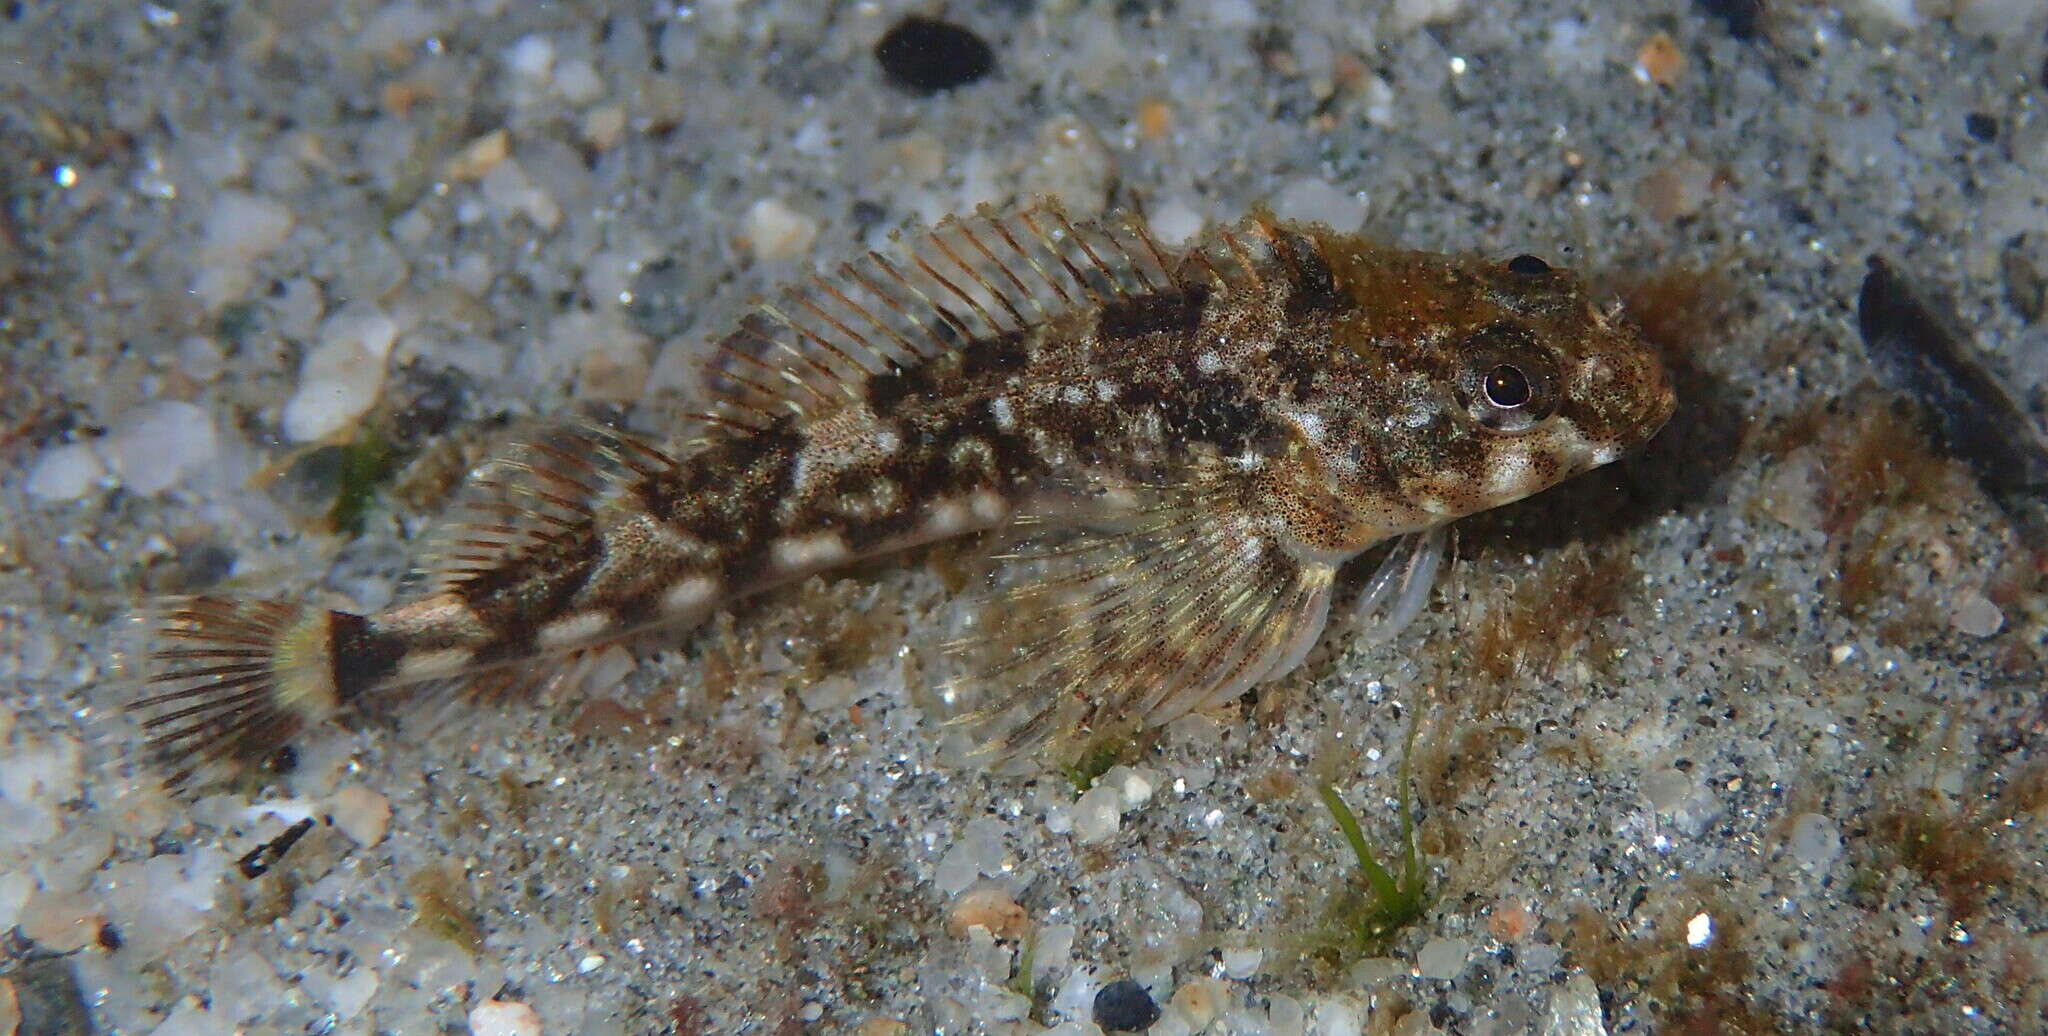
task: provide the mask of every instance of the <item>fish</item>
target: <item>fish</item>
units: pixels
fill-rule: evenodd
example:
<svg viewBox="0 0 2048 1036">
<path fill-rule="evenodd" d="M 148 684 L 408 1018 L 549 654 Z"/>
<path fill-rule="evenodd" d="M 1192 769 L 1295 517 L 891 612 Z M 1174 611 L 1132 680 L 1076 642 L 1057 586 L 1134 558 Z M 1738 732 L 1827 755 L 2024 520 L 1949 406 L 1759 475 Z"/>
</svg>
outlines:
<svg viewBox="0 0 2048 1036">
<path fill-rule="evenodd" d="M 363 615 L 293 600 L 204 594 L 157 602 L 135 712 L 175 784 L 214 764 L 244 765 L 390 690 L 421 684 L 525 683 L 562 659 L 651 631 L 684 631 L 740 599 L 838 568 L 956 537 L 991 534 L 1000 552 L 973 625 L 946 646 L 976 704 L 964 712 L 991 758 L 1062 754 L 1218 706 L 1297 667 L 1324 634 L 1341 566 L 1381 546 L 1386 555 L 1348 612 L 1360 637 L 1389 637 L 1424 607 L 1451 521 L 1520 499 L 1637 450 L 1665 424 L 1676 403 L 1663 363 L 1617 302 L 1534 254 L 1494 257 L 1408 250 L 1261 211 L 1169 247 L 1128 214 L 1076 220 L 1051 200 L 951 217 L 787 286 L 710 345 L 698 433 L 675 446 L 603 425 L 559 423 L 480 465 L 422 561 L 418 589 L 390 607 Z"/>
</svg>

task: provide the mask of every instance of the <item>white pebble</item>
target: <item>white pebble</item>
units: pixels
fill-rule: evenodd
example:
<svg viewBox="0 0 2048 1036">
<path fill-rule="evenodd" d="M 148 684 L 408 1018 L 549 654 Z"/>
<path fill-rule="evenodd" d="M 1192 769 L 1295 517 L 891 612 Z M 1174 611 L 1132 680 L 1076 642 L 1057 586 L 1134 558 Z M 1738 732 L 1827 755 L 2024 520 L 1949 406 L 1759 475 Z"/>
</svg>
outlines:
<svg viewBox="0 0 2048 1036">
<path fill-rule="evenodd" d="M 552 43 L 543 36 L 529 35 L 520 39 L 504 52 L 504 61 L 507 68 L 516 75 L 544 85 L 549 79 L 553 71 L 555 52 Z"/>
<path fill-rule="evenodd" d="M 1366 216 L 1366 206 L 1360 194 L 1345 192 L 1319 178 L 1302 178 L 1291 182 L 1282 188 L 1273 201 L 1274 214 L 1283 219 L 1324 224 L 1341 233 L 1355 233 L 1363 226 Z"/>
<path fill-rule="evenodd" d="M 1149 802 L 1159 782 L 1157 774 L 1153 771 L 1120 765 L 1112 768 L 1104 774 L 1103 781 L 1116 788 L 1122 810 L 1127 812 L 1138 808 Z"/>
<path fill-rule="evenodd" d="M 766 198 L 755 202 L 743 217 L 741 235 L 747 245 L 757 257 L 766 260 L 787 260 L 799 257 L 808 252 L 819 231 L 818 221 L 791 208 L 776 199 Z"/>
<path fill-rule="evenodd" d="M 1471 948 L 1466 940 L 1438 936 L 1426 942 L 1417 956 L 1417 970 L 1423 978 L 1446 980 L 1454 978 L 1465 969 Z"/>
<path fill-rule="evenodd" d="M 1176 197 L 1168 200 L 1153 210 L 1150 217 L 1150 229 L 1153 236 L 1163 245 L 1178 246 L 1192 239 L 1201 232 L 1204 222 L 1202 215 L 1184 201 Z"/>
<path fill-rule="evenodd" d="M 197 406 L 176 400 L 158 400 L 131 409 L 115 422 L 113 431 L 102 443 L 110 467 L 129 491 L 143 495 L 158 493 L 176 483 L 186 471 L 211 461 L 217 455 L 218 441 L 209 415 Z"/>
<path fill-rule="evenodd" d="M 246 291 L 251 283 L 251 265 L 283 244 L 295 223 L 291 208 L 267 197 L 235 191 L 225 191 L 216 195 L 203 223 L 192 290 L 209 314 Z"/>
<path fill-rule="evenodd" d="M 1366 1009 L 1359 1001 L 1348 995 L 1339 994 L 1325 996 L 1319 999 L 1314 1006 L 1314 1032 L 1319 1036 L 1361 1036 L 1363 1031 Z"/>
<path fill-rule="evenodd" d="M 383 6 L 365 22 L 357 37 L 357 46 L 374 55 L 399 55 L 430 37 L 436 30 L 436 17 L 414 4 L 401 2 Z"/>
<path fill-rule="evenodd" d="M 359 961 L 353 971 L 332 983 L 326 990 L 322 1000 L 341 1022 L 352 1019 L 361 1013 L 374 995 L 379 985 L 378 973 L 366 963 Z"/>
<path fill-rule="evenodd" d="M 1842 838 L 1838 827 L 1832 819 L 1824 815 L 1808 813 L 1795 817 L 1786 846 L 1803 867 L 1814 869 L 1825 869 L 1841 854 Z"/>
<path fill-rule="evenodd" d="M 1640 789 L 1656 811 L 1670 813 L 1686 802 L 1693 792 L 1694 782 L 1690 775 L 1671 767 L 1663 767 L 1644 774 L 1639 783 Z"/>
<path fill-rule="evenodd" d="M 1544 1036 L 1607 1036 L 1600 1005 L 1598 989 L 1590 977 L 1581 973 L 1572 977 L 1553 993 L 1542 1032 Z"/>
<path fill-rule="evenodd" d="M 605 83 L 589 62 L 581 59 L 573 59 L 559 64 L 554 71 L 554 86 L 564 99 L 578 106 L 589 104 L 604 96 Z"/>
<path fill-rule="evenodd" d="M 495 1000 L 489 1000 L 480 1004 L 470 1012 L 468 1019 L 473 1036 L 539 1036 L 542 1030 L 540 1017 L 531 1006 L 523 1003 Z"/>
<path fill-rule="evenodd" d="M 1916 29 L 1924 22 L 1917 0 L 1862 0 L 1859 6 L 1868 13 L 1883 19 L 1899 29 Z"/>
<path fill-rule="evenodd" d="M 1231 978 L 1240 980 L 1247 979 L 1258 974 L 1264 959 L 1264 951 L 1257 947 L 1225 948 L 1221 953 L 1221 961 L 1226 975 Z"/>
<path fill-rule="evenodd" d="M 0 875 L 0 931 L 11 929 L 17 924 L 22 909 L 30 895 L 35 891 L 35 881 L 27 871 L 16 871 Z"/>
<path fill-rule="evenodd" d="M 280 422 L 287 437 L 299 442 L 321 440 L 344 428 L 376 403 L 384 380 L 386 358 L 399 330 L 390 316 L 373 303 L 361 300 L 347 304 L 323 321 L 319 331 L 319 344 L 302 360 L 298 389 L 284 407 Z"/>
<path fill-rule="evenodd" d="M 203 224 L 200 257 L 202 261 L 219 264 L 244 266 L 276 249 L 285 239 L 294 225 L 293 211 L 284 204 L 269 198 L 240 191 L 224 191 L 216 196 Z"/>
<path fill-rule="evenodd" d="M 40 499 L 56 501 L 75 499 L 89 493 L 107 471 L 96 454 L 87 445 L 76 443 L 62 443 L 46 448 L 28 473 L 25 488 L 29 494 Z"/>
<path fill-rule="evenodd" d="M 2002 629 L 2004 618 L 1999 607 L 1974 589 L 1965 589 L 1955 595 L 1949 624 L 1960 633 L 1981 638 L 1993 636 Z"/>
<path fill-rule="evenodd" d="M 1255 27 L 1259 22 L 1261 16 L 1257 7 L 1248 0 L 1213 0 L 1208 6 L 1209 20 L 1216 28 L 1226 30 L 1241 30 Z"/>
<path fill-rule="evenodd" d="M 1395 0 L 1389 15 L 1389 26 L 1394 32 L 1399 33 L 1424 25 L 1447 21 L 1457 16 L 1464 6 L 1464 0 Z"/>
<path fill-rule="evenodd" d="M 1072 810 L 1072 830 L 1077 841 L 1086 844 L 1102 841 L 1114 835 L 1120 828 L 1121 810 L 1121 797 L 1118 791 L 1107 782 L 1099 781 L 1076 801 Z"/>
<path fill-rule="evenodd" d="M 388 797 L 358 785 L 350 785 L 335 792 L 331 816 L 336 827 L 358 845 L 365 848 L 372 847 L 381 842 L 388 829 L 391 813 Z"/>
<path fill-rule="evenodd" d="M 559 222 L 562 215 L 560 207 L 551 194 L 535 183 L 515 159 L 507 159 L 496 164 L 483 174 L 479 186 L 483 198 L 498 219 L 505 220 L 524 214 L 539 230 L 552 230 Z"/>
<path fill-rule="evenodd" d="M 1363 958 L 1353 965 L 1347 975 L 1348 980 L 1355 986 L 1366 988 L 1406 975 L 1408 970 L 1404 963 L 1396 959 L 1384 957 Z"/>
<path fill-rule="evenodd" d="M 221 348 L 210 338 L 200 335 L 191 335 L 181 341 L 177 350 L 179 371 L 195 382 L 206 383 L 218 377 L 224 365 L 224 357 Z"/>
</svg>

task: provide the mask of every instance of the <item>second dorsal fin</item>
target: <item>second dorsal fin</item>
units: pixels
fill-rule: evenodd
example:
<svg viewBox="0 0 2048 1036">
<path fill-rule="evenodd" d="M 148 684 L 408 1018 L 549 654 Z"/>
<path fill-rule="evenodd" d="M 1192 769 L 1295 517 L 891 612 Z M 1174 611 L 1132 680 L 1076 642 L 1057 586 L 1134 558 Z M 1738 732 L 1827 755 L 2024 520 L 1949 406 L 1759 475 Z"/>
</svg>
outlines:
<svg viewBox="0 0 2048 1036">
<path fill-rule="evenodd" d="M 1163 251 L 1136 219 L 1119 214 L 1092 221 L 1073 221 L 1054 201 L 1043 200 L 1003 215 L 985 206 L 970 217 L 948 217 L 923 232 L 898 238 L 889 254 L 871 252 L 828 273 L 803 279 L 760 307 L 717 343 L 703 373 L 712 404 L 705 418 L 728 429 L 757 429 L 787 414 L 805 422 L 862 402 L 869 378 L 918 365 L 984 340 L 1019 333 L 1094 307 L 1257 281 L 1246 249 L 1263 249 L 1262 222 L 1245 234 L 1222 233 L 1183 254 Z"/>
<path fill-rule="evenodd" d="M 624 432 L 600 425 L 577 423 L 536 429 L 472 471 L 451 517 L 425 551 L 411 581 L 416 588 L 430 594 L 449 591 L 529 555 L 533 550 L 573 531 L 592 518 L 608 494 L 672 473 L 677 462 L 664 452 Z"/>
</svg>

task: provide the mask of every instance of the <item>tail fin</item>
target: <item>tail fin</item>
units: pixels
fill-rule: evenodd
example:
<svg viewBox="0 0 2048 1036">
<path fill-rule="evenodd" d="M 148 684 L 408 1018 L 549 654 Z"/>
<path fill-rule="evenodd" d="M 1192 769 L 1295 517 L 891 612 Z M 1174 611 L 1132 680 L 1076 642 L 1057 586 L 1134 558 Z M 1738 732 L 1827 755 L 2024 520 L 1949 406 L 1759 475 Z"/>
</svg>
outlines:
<svg viewBox="0 0 2048 1036">
<path fill-rule="evenodd" d="M 354 620 L 354 616 L 277 601 L 197 596 L 169 599 L 152 609 L 153 641 L 146 655 L 149 665 L 141 680 L 145 693 L 128 707 L 140 715 L 152 749 L 172 769 L 167 784 L 181 785 L 198 770 L 216 761 L 248 762 L 270 755 L 306 726 L 332 718 L 338 707 L 331 652 L 333 623 Z"/>
</svg>

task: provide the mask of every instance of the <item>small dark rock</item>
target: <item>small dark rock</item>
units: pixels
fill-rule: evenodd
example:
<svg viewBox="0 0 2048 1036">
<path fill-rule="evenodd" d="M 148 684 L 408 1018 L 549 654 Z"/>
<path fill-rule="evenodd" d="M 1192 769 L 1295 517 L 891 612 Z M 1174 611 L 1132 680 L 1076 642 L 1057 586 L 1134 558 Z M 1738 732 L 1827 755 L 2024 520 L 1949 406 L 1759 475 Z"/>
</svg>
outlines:
<svg viewBox="0 0 2048 1036">
<path fill-rule="evenodd" d="M 1161 1010 L 1144 987 L 1132 979 L 1125 978 L 1102 987 L 1094 998 L 1093 1013 L 1095 1023 L 1106 1031 L 1141 1032 L 1150 1028 L 1161 1017 Z"/>
<path fill-rule="evenodd" d="M 2048 235 L 2029 233 L 2012 237 L 2001 251 L 2000 264 L 2007 301 L 2026 322 L 2032 323 L 2041 319 L 2048 310 Z"/>
<path fill-rule="evenodd" d="M 994 69 L 993 51 L 977 34 L 957 24 L 913 14 L 900 21 L 881 38 L 875 48 L 875 57 L 891 83 L 915 94 L 928 95 L 977 81 Z"/>
<path fill-rule="evenodd" d="M 23 1034 L 88 1034 L 96 1031 L 69 958 L 64 957 L 44 957 L 25 961 L 8 976 L 15 987 L 20 1015 L 19 1032 Z"/>
<path fill-rule="evenodd" d="M 1997 140 L 1999 132 L 1998 121 L 1991 116 L 1980 112 L 1966 114 L 1964 122 L 1965 130 L 1971 138 L 1981 143 L 1991 143 Z"/>
<path fill-rule="evenodd" d="M 1765 7 L 1765 0 L 1699 0 L 1700 5 L 1709 14 L 1719 18 L 1725 23 L 1731 36 L 1739 40 L 1750 40 L 1759 35 Z"/>
</svg>

